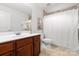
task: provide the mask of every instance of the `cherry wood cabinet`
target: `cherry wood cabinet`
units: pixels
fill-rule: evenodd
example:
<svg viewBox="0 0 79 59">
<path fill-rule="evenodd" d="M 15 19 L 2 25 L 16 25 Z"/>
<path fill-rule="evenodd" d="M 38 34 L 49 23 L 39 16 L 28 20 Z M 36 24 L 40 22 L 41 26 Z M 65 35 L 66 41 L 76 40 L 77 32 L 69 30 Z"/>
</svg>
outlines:
<svg viewBox="0 0 79 59">
<path fill-rule="evenodd" d="M 29 45 L 24 46 L 21 48 L 17 49 L 17 56 L 33 56 L 33 45 L 31 44 L 27 44 Z"/>
<path fill-rule="evenodd" d="M 17 47 L 16 52 L 17 56 L 33 56 L 33 39 L 31 38 L 27 38 L 20 40 L 16 41 L 16 49 Z"/>
<path fill-rule="evenodd" d="M 9 56 L 14 55 L 14 43 L 12 42 L 8 42 L 0 44 L 0 55 L 3 56 Z"/>
<path fill-rule="evenodd" d="M 39 36 L 35 36 L 34 39 L 34 56 L 38 56 L 40 52 L 40 36 L 38 35 Z"/>
<path fill-rule="evenodd" d="M 11 51 L 2 55 L 0 56 L 14 56 L 14 53 Z"/>
<path fill-rule="evenodd" d="M 37 36 L 28 37 L 15 40 L 3 43 L 0 43 L 0 56 L 38 56 L 40 53 L 40 35 L 35 35 Z"/>
</svg>

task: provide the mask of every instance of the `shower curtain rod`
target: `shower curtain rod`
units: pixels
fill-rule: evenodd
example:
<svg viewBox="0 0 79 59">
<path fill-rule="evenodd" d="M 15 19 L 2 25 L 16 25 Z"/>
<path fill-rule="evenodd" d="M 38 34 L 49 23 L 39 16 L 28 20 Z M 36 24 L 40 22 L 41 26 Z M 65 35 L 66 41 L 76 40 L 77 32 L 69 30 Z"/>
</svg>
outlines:
<svg viewBox="0 0 79 59">
<path fill-rule="evenodd" d="M 47 16 L 48 15 L 57 13 L 67 11 L 68 10 L 77 9 L 78 7 L 76 5 L 62 10 L 59 10 L 54 12 L 46 13 L 44 10 L 44 16 Z"/>
</svg>

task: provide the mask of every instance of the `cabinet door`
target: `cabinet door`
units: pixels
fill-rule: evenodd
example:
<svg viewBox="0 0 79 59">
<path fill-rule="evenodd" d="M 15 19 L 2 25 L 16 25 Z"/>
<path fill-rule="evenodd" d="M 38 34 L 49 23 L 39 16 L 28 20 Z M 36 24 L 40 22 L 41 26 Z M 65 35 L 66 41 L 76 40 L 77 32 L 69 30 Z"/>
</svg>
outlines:
<svg viewBox="0 0 79 59">
<path fill-rule="evenodd" d="M 14 56 L 13 52 L 10 52 L 6 53 L 0 56 Z"/>
<path fill-rule="evenodd" d="M 25 46 L 18 49 L 17 52 L 17 56 L 32 56 L 33 54 L 33 44 L 27 44 L 29 45 L 25 45 Z"/>
<path fill-rule="evenodd" d="M 18 49 L 19 48 L 29 44 L 29 43 L 33 43 L 33 39 L 29 37 L 30 38 L 23 38 L 19 40 L 16 41 L 16 45 Z"/>
<path fill-rule="evenodd" d="M 34 56 L 38 56 L 40 52 L 40 36 L 35 36 L 34 39 Z"/>
<path fill-rule="evenodd" d="M 6 43 L 2 43 L 2 44 L 0 44 L 0 55 L 4 55 L 5 57 L 6 53 L 8 53 L 8 56 L 10 53 L 7 52 L 11 52 L 11 54 L 14 54 L 13 49 L 15 47 L 13 46 L 13 42 L 6 42 Z M 12 52 L 11 52 L 12 51 Z"/>
</svg>

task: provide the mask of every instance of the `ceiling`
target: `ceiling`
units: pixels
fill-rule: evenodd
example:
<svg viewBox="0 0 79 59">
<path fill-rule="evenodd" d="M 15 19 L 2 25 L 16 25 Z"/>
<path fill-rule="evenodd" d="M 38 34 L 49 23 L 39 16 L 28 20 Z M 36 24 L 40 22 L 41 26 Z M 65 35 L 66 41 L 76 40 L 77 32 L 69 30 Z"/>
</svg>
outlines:
<svg viewBox="0 0 79 59">
<path fill-rule="evenodd" d="M 30 15 L 32 11 L 30 10 L 32 10 L 30 6 L 32 6 L 30 4 L 26 3 L 27 4 L 21 3 L 3 3 L 0 5 L 2 5 L 15 9 L 19 11 L 27 14 Z"/>
<path fill-rule="evenodd" d="M 56 11 L 66 9 L 76 5 L 79 6 L 79 4 L 77 3 L 38 3 L 33 5 L 37 6 L 43 10 L 47 13 L 56 12 Z"/>
<path fill-rule="evenodd" d="M 68 8 L 72 6 L 77 5 L 77 3 L 2 3 L 2 5 L 9 6 L 7 7 L 13 8 L 17 10 L 28 14 L 29 15 L 31 15 L 32 11 L 32 7 L 35 6 L 36 6 L 42 9 L 43 10 L 45 10 L 45 12 L 50 13 L 50 12 L 54 12 L 60 10 Z M 33 6 L 33 4 L 34 4 L 34 5 Z"/>
<path fill-rule="evenodd" d="M 44 9 L 47 13 L 54 12 L 56 11 L 65 9 L 79 4 L 75 3 L 49 3 L 47 4 L 46 5 Z"/>
</svg>

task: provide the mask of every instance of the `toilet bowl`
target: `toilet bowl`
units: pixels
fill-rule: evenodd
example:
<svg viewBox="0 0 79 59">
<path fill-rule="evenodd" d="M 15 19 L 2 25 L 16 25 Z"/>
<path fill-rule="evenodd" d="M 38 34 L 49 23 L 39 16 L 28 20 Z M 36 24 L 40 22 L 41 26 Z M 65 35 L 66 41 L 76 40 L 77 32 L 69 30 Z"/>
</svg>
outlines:
<svg viewBox="0 0 79 59">
<path fill-rule="evenodd" d="M 42 44 L 47 47 L 51 47 L 51 43 L 52 43 L 51 39 L 47 38 L 43 38 L 45 39 L 42 39 Z"/>
<path fill-rule="evenodd" d="M 42 39 L 43 42 L 51 44 L 49 43 L 51 43 L 51 39 L 47 38 Z"/>
</svg>

